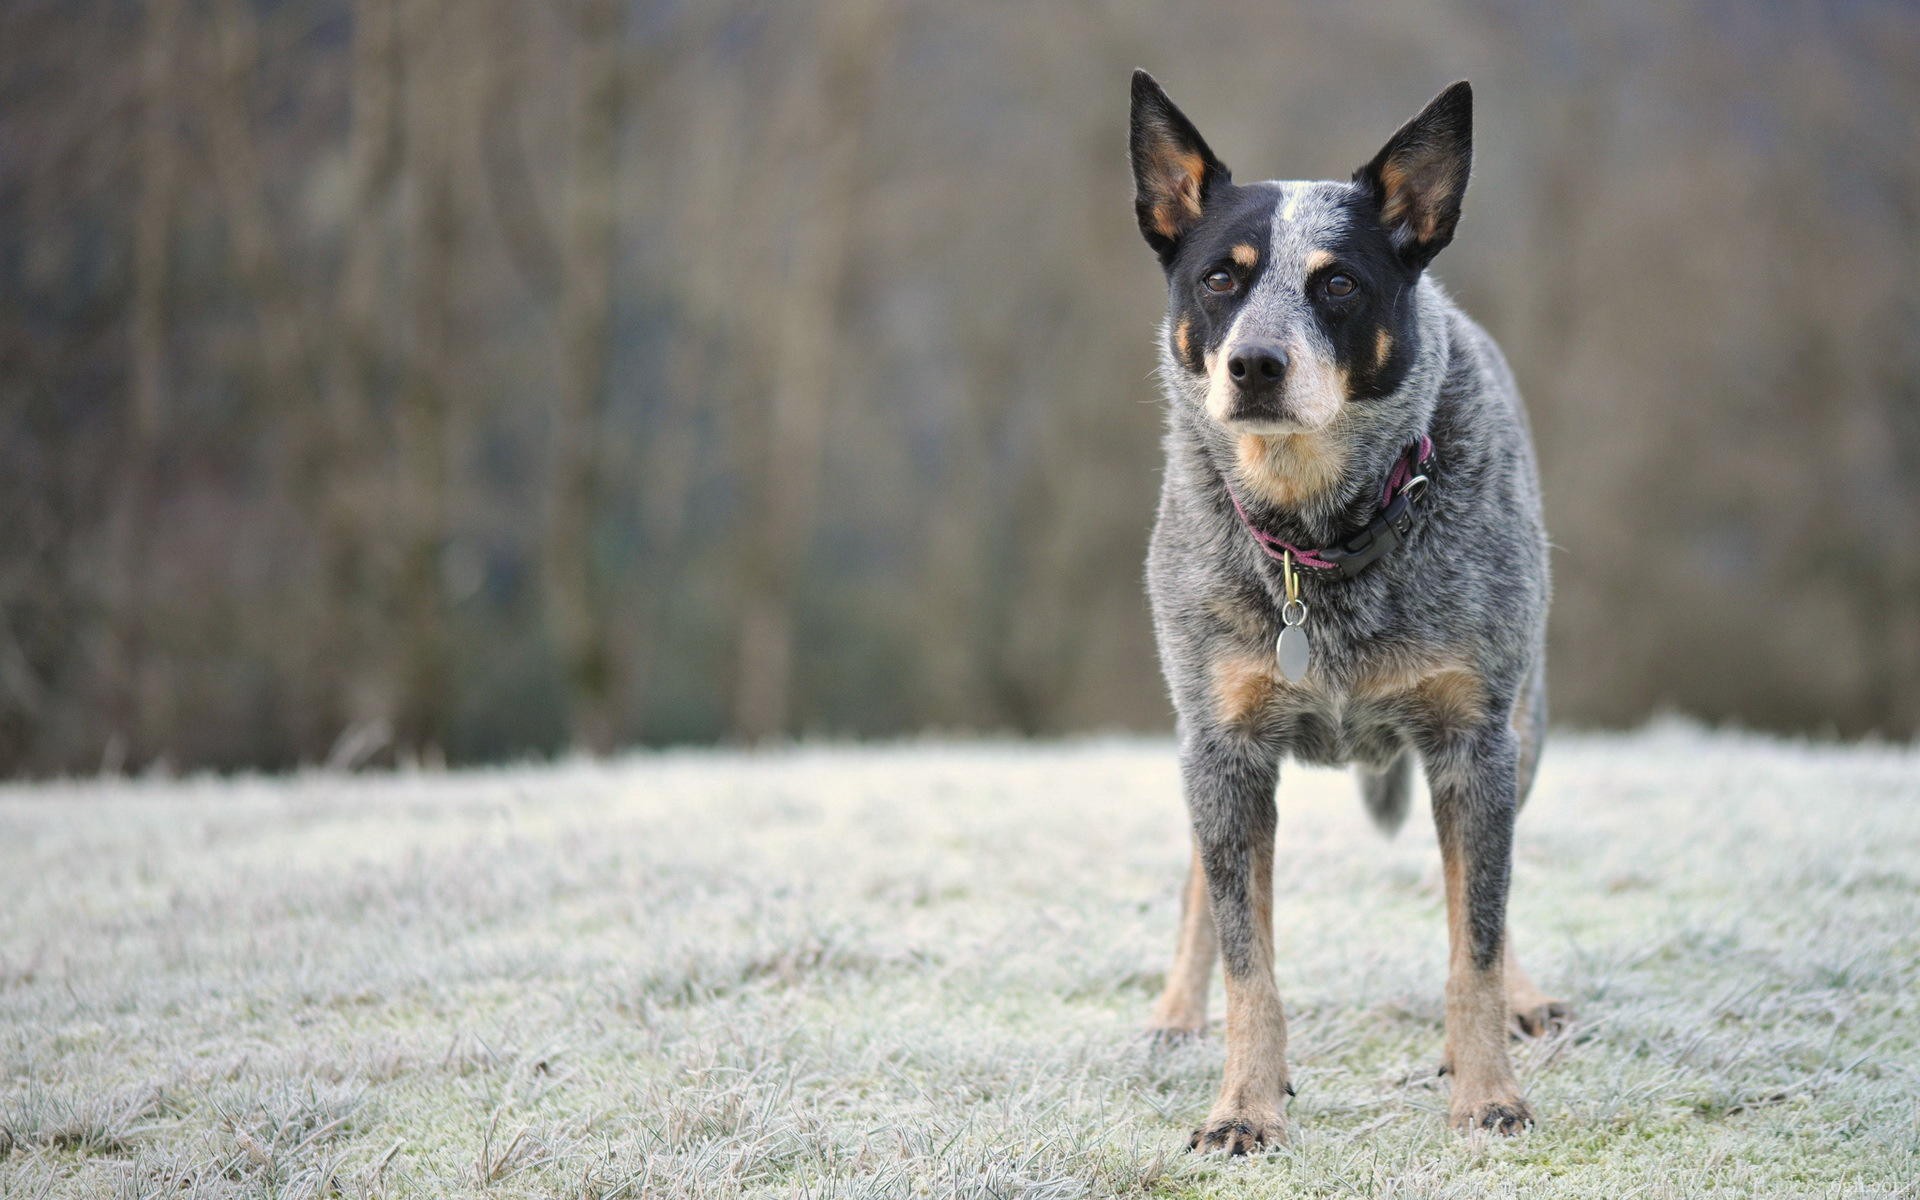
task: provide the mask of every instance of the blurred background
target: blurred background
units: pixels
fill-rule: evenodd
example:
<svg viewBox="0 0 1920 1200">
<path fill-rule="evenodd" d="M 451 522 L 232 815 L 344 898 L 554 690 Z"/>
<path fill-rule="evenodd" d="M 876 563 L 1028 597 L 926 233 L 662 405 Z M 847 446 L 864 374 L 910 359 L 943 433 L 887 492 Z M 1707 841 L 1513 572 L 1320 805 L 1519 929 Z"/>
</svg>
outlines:
<svg viewBox="0 0 1920 1200">
<path fill-rule="evenodd" d="M 1920 8 L 1911 3 L 1228 4 L 682 3 L 630 0 L 9 0 L 0 7 L 0 773 L 466 760 L 665 743 L 970 729 L 1035 733 L 1171 727 L 1140 582 L 1159 469 L 1160 402 L 1151 374 L 1164 283 L 1134 224 L 1125 149 L 1129 69 L 1152 69 L 1241 178 L 1344 177 L 1447 81 L 1475 82 L 1477 160 L 1459 236 L 1436 272 L 1505 346 L 1532 407 L 1556 552 L 1550 682 L 1558 722 L 1614 726 L 1664 708 L 1776 730 L 1909 736 L 1920 724 Z"/>
</svg>

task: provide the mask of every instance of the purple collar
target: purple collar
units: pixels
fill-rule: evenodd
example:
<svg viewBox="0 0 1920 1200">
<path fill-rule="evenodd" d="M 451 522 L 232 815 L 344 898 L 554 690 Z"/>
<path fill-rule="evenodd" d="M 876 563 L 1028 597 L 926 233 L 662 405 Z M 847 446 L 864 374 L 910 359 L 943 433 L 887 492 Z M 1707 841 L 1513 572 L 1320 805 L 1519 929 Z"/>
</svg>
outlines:
<svg viewBox="0 0 1920 1200">
<path fill-rule="evenodd" d="M 1225 489 L 1242 524 L 1254 538 L 1256 546 L 1271 559 L 1283 562 L 1289 555 L 1295 565 L 1339 578 L 1352 578 L 1398 547 L 1409 534 L 1415 522 L 1417 507 L 1430 481 L 1423 471 L 1433 460 L 1433 441 L 1424 435 L 1402 453 L 1382 487 L 1379 512 L 1364 529 L 1336 546 L 1314 549 L 1295 546 L 1258 528 L 1229 483 Z"/>
</svg>

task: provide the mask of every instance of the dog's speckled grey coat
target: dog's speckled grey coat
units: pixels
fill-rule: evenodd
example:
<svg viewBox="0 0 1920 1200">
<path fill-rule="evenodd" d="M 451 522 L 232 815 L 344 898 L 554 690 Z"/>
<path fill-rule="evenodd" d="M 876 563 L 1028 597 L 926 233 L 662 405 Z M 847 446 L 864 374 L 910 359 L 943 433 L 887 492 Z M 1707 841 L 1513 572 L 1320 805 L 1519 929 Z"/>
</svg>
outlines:
<svg viewBox="0 0 1920 1200">
<path fill-rule="evenodd" d="M 1133 152 L 1140 226 L 1169 274 L 1160 368 L 1167 398 L 1166 469 L 1146 571 L 1161 661 L 1177 709 L 1182 775 L 1204 889 L 1190 888 L 1189 907 L 1207 907 L 1228 979 L 1228 1078 L 1194 1145 L 1240 1152 L 1284 1136 L 1285 1027 L 1272 987 L 1270 919 L 1276 788 L 1281 760 L 1358 765 L 1369 810 L 1389 830 L 1405 816 L 1412 760 L 1425 766 L 1449 876 L 1454 946 L 1447 1033 L 1456 1125 L 1514 1133 L 1531 1119 L 1506 1062 L 1506 1005 L 1525 976 L 1502 973 L 1513 820 L 1531 781 L 1544 719 L 1544 631 L 1549 590 L 1547 545 L 1526 417 L 1510 371 L 1494 341 L 1452 302 L 1425 267 L 1452 235 L 1470 163 L 1471 92 L 1456 84 L 1411 122 L 1350 182 L 1234 183 L 1196 131 L 1144 73 L 1134 83 Z M 1381 488 L 1399 455 L 1425 433 L 1435 449 L 1418 522 L 1400 549 L 1348 581 L 1302 572 L 1313 658 L 1306 681 L 1294 687 L 1269 674 L 1284 594 L 1281 567 L 1264 555 L 1229 503 L 1229 480 L 1261 528 L 1302 548 L 1335 544 L 1362 528 L 1379 510 Z M 1212 958 L 1203 915 L 1187 930 L 1156 1023 L 1165 1032 L 1190 1032 Z M 1252 350 L 1269 349 L 1286 373 L 1270 390 L 1233 380 Z M 1265 470 L 1250 469 L 1247 445 L 1307 448 Z M 1338 463 L 1325 484 L 1292 486 L 1288 468 Z M 1489 1030 L 1489 990 L 1504 985 L 1498 1030 Z M 1280 854 L 1278 887 L 1295 869 Z"/>
</svg>

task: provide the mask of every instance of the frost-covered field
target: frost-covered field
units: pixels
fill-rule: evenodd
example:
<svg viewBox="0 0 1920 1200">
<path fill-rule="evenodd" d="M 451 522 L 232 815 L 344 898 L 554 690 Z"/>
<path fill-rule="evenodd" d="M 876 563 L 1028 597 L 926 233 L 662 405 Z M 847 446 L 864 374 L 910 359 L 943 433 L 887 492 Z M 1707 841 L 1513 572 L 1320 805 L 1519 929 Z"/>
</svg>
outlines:
<svg viewBox="0 0 1920 1200">
<path fill-rule="evenodd" d="M 1170 951 L 1186 848 L 1170 745 L 1158 742 L 932 744 L 630 757 L 613 763 L 442 775 L 0 787 L 0 1195 L 1017 1196 L 1475 1196 L 1920 1195 L 1920 752 L 1794 744 L 1671 726 L 1553 743 L 1521 831 L 1513 927 L 1531 972 L 1581 1012 L 1569 1036 L 1516 1048 L 1541 1127 L 1512 1142 L 1470 1143 L 1446 1131 L 1439 1054 L 1445 933 L 1435 848 L 1420 817 L 1391 844 L 1374 835 L 1345 776 L 1292 770 L 1283 784 L 1278 952 L 1299 1088 L 1291 1146 L 1250 1162 L 1195 1158 L 1183 1150 L 1218 1078 L 1219 1037 L 1156 1054 L 1138 1034 Z"/>
</svg>

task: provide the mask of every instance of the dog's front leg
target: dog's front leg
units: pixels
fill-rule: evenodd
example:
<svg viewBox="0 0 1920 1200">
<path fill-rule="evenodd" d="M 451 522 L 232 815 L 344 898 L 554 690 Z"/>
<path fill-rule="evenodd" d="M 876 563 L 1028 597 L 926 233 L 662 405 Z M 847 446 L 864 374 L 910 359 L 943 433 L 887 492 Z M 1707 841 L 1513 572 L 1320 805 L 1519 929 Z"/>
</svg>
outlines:
<svg viewBox="0 0 1920 1200">
<path fill-rule="evenodd" d="M 1182 740 L 1182 775 L 1226 978 L 1226 1064 L 1221 1092 L 1203 1127 L 1192 1135 L 1190 1146 L 1205 1151 L 1223 1149 L 1235 1155 L 1285 1140 L 1284 1106 L 1292 1092 L 1286 1061 L 1286 1025 L 1273 974 L 1272 897 L 1278 755 L 1245 735 L 1196 731 Z"/>
<path fill-rule="evenodd" d="M 1507 1050 L 1508 1012 L 1504 974 L 1505 920 L 1516 806 L 1517 750 L 1512 732 L 1502 723 L 1432 748 L 1427 755 L 1434 816 L 1442 855 L 1449 924 L 1450 957 L 1445 1006 L 1446 1068 L 1453 1077 L 1450 1121 L 1460 1131 L 1485 1129 L 1504 1134 L 1520 1133 L 1533 1119 L 1511 1068 Z"/>
</svg>

